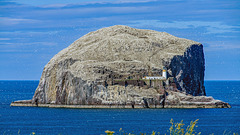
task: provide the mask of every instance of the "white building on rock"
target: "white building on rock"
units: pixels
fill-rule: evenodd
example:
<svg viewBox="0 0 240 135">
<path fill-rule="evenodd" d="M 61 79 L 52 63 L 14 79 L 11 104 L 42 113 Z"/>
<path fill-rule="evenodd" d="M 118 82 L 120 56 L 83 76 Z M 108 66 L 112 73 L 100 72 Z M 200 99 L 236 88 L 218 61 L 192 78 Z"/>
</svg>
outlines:
<svg viewBox="0 0 240 135">
<path fill-rule="evenodd" d="M 141 79 L 152 80 L 160 80 L 167 79 L 167 71 L 165 67 L 164 67 L 162 71 L 162 76 L 146 76 Z"/>
</svg>

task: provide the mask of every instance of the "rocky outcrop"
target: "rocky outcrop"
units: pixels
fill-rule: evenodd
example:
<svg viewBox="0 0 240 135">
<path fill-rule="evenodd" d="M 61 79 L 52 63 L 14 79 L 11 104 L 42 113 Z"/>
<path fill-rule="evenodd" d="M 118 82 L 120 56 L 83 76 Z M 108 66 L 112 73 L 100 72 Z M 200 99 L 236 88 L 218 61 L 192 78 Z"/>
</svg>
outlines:
<svg viewBox="0 0 240 135">
<path fill-rule="evenodd" d="M 176 37 L 164 32 L 159 32 L 151 30 L 144 30 L 131 28 L 127 26 L 118 25 L 91 32 L 77 40 L 71 45 L 54 56 L 44 68 L 40 81 L 32 100 L 32 103 L 38 102 L 40 104 L 71 105 L 123 105 L 132 104 L 139 105 L 143 104 L 156 105 L 161 104 L 164 95 L 164 91 L 175 90 L 195 96 L 202 96 L 206 95 L 204 85 L 204 69 L 205 71 L 203 48 L 202 44 L 197 42 Z M 152 76 L 158 76 L 162 74 L 163 67 L 167 68 L 168 75 L 174 84 L 171 86 L 165 85 L 161 88 L 143 87 L 145 81 L 140 81 L 142 77 L 151 73 Z M 125 85 L 130 82 L 125 81 L 126 78 L 136 80 L 131 82 L 134 85 Z M 124 81 L 125 86 L 121 86 L 115 83 L 117 81 Z M 171 102 L 165 96 L 164 100 Z M 162 84 L 166 84 L 170 82 L 161 82 Z M 172 103 L 166 102 L 170 105 Z"/>
<path fill-rule="evenodd" d="M 172 91 L 168 91 L 168 95 L 165 102 L 166 106 L 166 107 L 171 108 L 230 108 L 231 106 L 227 103 L 223 102 L 219 100 L 215 100 L 213 97 L 201 96 L 192 96 L 192 95 L 180 92 Z"/>
</svg>

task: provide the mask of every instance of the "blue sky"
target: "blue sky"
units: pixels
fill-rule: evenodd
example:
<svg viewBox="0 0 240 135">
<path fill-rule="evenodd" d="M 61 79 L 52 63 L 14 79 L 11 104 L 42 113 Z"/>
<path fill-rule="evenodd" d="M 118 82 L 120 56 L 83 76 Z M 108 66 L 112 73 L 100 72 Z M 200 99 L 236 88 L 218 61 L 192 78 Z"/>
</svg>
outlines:
<svg viewBox="0 0 240 135">
<path fill-rule="evenodd" d="M 201 42 L 204 46 L 206 65 L 205 80 L 240 80 L 240 0 L 234 0 L 163 0 L 159 1 L 155 0 L 60 0 L 0 0 L 0 80 L 39 80 L 44 67 L 51 58 L 61 50 L 67 47 L 76 40 L 89 32 L 97 29 L 114 25 L 127 25 L 135 28 L 150 29 L 160 31 L 164 31 L 176 36 Z"/>
</svg>

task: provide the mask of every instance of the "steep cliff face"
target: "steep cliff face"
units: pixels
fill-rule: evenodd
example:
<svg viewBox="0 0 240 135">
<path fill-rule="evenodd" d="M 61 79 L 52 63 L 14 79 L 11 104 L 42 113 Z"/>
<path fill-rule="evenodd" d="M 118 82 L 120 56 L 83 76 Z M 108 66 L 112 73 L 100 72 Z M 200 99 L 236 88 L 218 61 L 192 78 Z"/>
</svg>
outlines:
<svg viewBox="0 0 240 135">
<path fill-rule="evenodd" d="M 171 63 L 169 67 L 172 73 L 171 75 L 175 77 L 178 90 L 185 91 L 185 92 L 195 96 L 199 96 L 206 95 L 205 90 L 204 83 L 204 79 L 205 63 L 203 51 L 203 46 L 193 45 L 192 44 L 184 53 L 184 55 L 177 55 L 172 58 Z"/>
<path fill-rule="evenodd" d="M 141 100 L 146 99 L 153 101 L 157 99 L 162 93 L 156 89 L 139 87 L 130 85 L 123 87 L 108 83 L 114 80 L 133 76 L 138 79 L 148 74 L 149 70 L 155 75 L 161 75 L 163 66 L 167 68 L 168 76 L 173 78 L 177 88 L 179 90 L 195 96 L 205 95 L 204 82 L 204 60 L 203 47 L 200 43 L 193 41 L 176 37 L 164 32 L 160 32 L 149 30 L 136 29 L 125 26 L 119 26 L 119 25 L 101 29 L 87 34 L 76 41 L 68 47 L 54 56 L 44 68 L 39 84 L 33 97 L 32 102 L 38 101 L 40 103 L 65 104 L 103 104 L 108 103 L 125 104 L 133 102 L 140 104 Z"/>
</svg>

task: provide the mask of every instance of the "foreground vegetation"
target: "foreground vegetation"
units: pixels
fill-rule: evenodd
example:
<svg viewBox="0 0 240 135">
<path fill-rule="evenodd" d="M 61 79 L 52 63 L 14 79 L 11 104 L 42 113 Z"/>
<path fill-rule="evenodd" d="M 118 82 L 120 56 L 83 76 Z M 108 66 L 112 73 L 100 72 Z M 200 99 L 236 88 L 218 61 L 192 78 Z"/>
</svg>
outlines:
<svg viewBox="0 0 240 135">
<path fill-rule="evenodd" d="M 194 121 L 191 121 L 191 122 L 187 127 L 186 129 L 183 128 L 184 124 L 183 125 L 183 120 L 179 123 L 174 123 L 173 119 L 170 120 L 171 126 L 167 132 L 169 133 L 165 134 L 163 135 L 200 135 L 202 133 L 200 132 L 196 132 L 195 129 L 197 126 L 198 119 Z M 116 133 L 114 131 L 110 131 L 108 130 L 104 132 L 108 135 L 137 135 L 135 134 L 130 133 L 126 133 L 121 129 L 123 128 L 120 128 L 119 133 L 114 134 Z M 141 135 L 162 135 L 164 134 L 159 133 L 161 132 L 151 131 L 153 132 L 149 134 L 145 133 L 138 133 Z M 234 133 L 228 132 L 229 133 L 224 132 L 223 135 L 238 135 L 238 133 Z M 211 135 L 215 135 L 213 134 L 215 133 L 211 134 Z"/>
<path fill-rule="evenodd" d="M 196 132 L 195 129 L 197 126 L 198 119 L 194 121 L 191 121 L 189 125 L 188 125 L 186 129 L 185 130 L 183 126 L 186 124 L 183 124 L 183 120 L 179 123 L 174 123 L 173 119 L 170 120 L 171 125 L 170 127 L 167 131 L 167 133 L 162 133 L 154 131 L 151 132 L 153 133 L 138 133 L 140 134 L 125 133 L 122 129 L 121 127 L 117 134 L 116 132 L 115 134 L 115 131 L 111 131 L 107 130 L 104 132 L 108 135 L 201 135 L 201 132 Z M 239 135 L 238 133 L 226 132 L 226 131 L 221 135 Z M 36 135 L 34 134 L 38 135 L 34 132 L 33 132 L 29 134 L 32 135 Z M 17 135 L 20 135 L 20 130 L 19 130 Z M 3 135 L 6 135 L 4 131 Z M 214 135 L 214 133 L 213 133 L 209 135 Z M 60 133 L 59 135 L 61 135 Z M 102 133 L 101 135 L 103 135 Z"/>
</svg>

